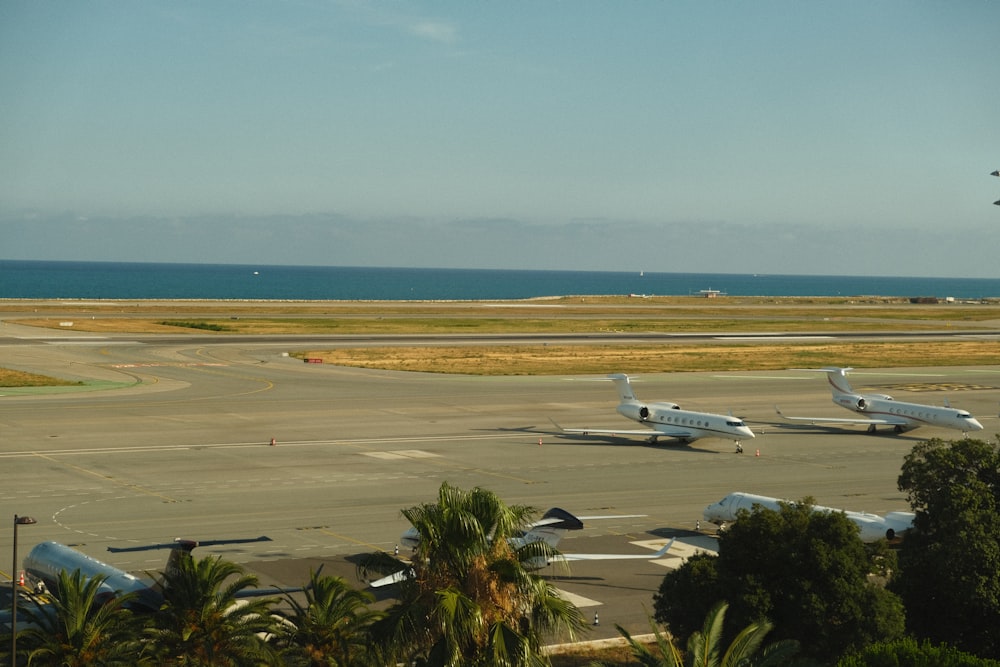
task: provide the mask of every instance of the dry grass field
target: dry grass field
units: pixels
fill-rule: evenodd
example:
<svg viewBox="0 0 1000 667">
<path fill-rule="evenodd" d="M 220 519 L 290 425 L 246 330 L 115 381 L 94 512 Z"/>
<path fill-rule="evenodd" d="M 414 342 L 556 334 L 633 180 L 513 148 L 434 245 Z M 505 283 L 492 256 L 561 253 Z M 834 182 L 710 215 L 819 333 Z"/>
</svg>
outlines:
<svg viewBox="0 0 1000 667">
<path fill-rule="evenodd" d="M 175 333 L 186 330 L 213 331 L 220 335 L 313 334 L 414 334 L 656 332 L 684 333 L 803 332 L 970 330 L 992 330 L 1000 327 L 1000 303 L 912 304 L 902 299 L 857 298 L 851 299 L 721 297 L 713 300 L 693 297 L 565 297 L 498 302 L 163 302 L 0 302 L 0 311 L 17 314 L 16 323 L 55 329 L 65 328 L 68 320 L 77 331 L 136 333 Z"/>
<path fill-rule="evenodd" d="M 189 301 L 109 302 L 47 302 L 7 301 L 0 303 L 6 321 L 33 327 L 100 333 L 172 334 L 185 333 L 216 336 L 281 334 L 362 335 L 611 334 L 812 334 L 958 331 L 992 333 L 1000 328 L 1000 302 L 913 304 L 904 299 L 872 297 L 831 298 L 677 297 L 577 297 L 497 302 L 242 302 Z M 879 366 L 996 364 L 1000 356 L 1000 345 L 996 341 L 963 339 L 947 341 L 883 342 L 814 342 L 686 344 L 632 344 L 603 341 L 590 344 L 448 345 L 446 339 L 437 345 L 316 349 L 296 355 L 339 365 L 422 372 L 497 375 L 607 373 L 627 368 L 631 372 L 761 370 L 824 365 Z M 46 379 L 0 369 L 0 387 L 48 383 Z"/>
<path fill-rule="evenodd" d="M 919 342 L 832 343 L 814 344 L 809 343 L 704 345 L 654 344 L 632 345 L 559 345 L 390 347 L 319 350 L 293 355 L 302 358 L 320 358 L 325 363 L 346 366 L 420 372 L 495 375 L 600 374 L 627 370 L 631 373 L 765 370 L 836 365 L 858 367 L 877 367 L 973 365 L 997 364 L 1000 359 L 1000 344 L 993 341 L 923 341 Z"/>
</svg>

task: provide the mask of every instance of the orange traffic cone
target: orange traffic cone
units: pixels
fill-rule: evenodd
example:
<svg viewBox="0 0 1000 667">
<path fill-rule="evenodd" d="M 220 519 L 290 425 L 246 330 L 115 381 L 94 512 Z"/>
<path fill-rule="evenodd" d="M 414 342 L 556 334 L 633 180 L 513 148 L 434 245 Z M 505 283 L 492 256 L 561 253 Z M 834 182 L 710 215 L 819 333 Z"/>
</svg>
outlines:
<svg viewBox="0 0 1000 667">
<path fill-rule="evenodd" d="M 270 446 L 274 446 L 276 445 L 276 441 L 275 438 L 272 437 L 270 441 Z"/>
<path fill-rule="evenodd" d="M 25 575 L 24 571 L 20 571 L 18 580 L 18 584 L 21 588 L 25 586 Z"/>
</svg>

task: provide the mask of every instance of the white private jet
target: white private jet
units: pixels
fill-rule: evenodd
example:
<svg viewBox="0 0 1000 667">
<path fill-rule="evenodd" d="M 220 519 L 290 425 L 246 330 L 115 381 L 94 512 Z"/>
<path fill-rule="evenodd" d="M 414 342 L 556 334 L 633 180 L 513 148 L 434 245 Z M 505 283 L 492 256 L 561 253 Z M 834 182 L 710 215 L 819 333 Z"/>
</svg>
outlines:
<svg viewBox="0 0 1000 667">
<path fill-rule="evenodd" d="M 847 373 L 852 368 L 827 367 L 819 370 L 826 373 L 831 389 L 833 402 L 851 411 L 871 416 L 863 419 L 814 417 L 794 417 L 785 415 L 776 407 L 777 414 L 787 420 L 823 424 L 867 424 L 869 433 L 874 433 L 879 425 L 893 426 L 896 433 L 920 426 L 932 426 L 960 430 L 965 435 L 972 431 L 982 431 L 984 426 L 967 411 L 955 409 L 946 403 L 943 407 L 896 401 L 890 396 L 882 394 L 861 394 L 852 389 L 846 378 Z"/>
<path fill-rule="evenodd" d="M 737 446 L 737 451 L 742 451 L 740 440 L 746 438 L 751 439 L 755 437 L 751 429 L 740 419 L 730 416 L 684 410 L 677 404 L 668 402 L 646 403 L 637 399 L 631 387 L 629 376 L 624 374 L 612 374 L 607 377 L 614 381 L 620 398 L 617 412 L 623 416 L 646 426 L 645 430 L 579 429 L 567 429 L 560 427 L 563 432 L 590 435 L 602 434 L 607 435 L 644 436 L 650 444 L 655 444 L 660 437 L 674 438 L 686 444 L 702 438 L 732 438 Z"/>
<path fill-rule="evenodd" d="M 121 594 L 133 592 L 138 594 L 131 605 L 139 611 L 157 611 L 163 603 L 163 593 L 162 582 L 141 578 L 89 556 L 68 546 L 52 541 L 38 543 L 24 558 L 23 565 L 27 577 L 33 586 L 41 581 L 51 595 L 55 593 L 60 572 L 72 572 L 79 569 L 86 579 L 104 575 L 106 578 L 98 594 L 98 600 L 107 600 Z M 164 570 L 170 572 L 182 558 L 190 558 L 194 547 L 253 542 L 272 541 L 267 536 L 252 539 L 198 541 L 178 539 L 171 543 L 147 546 L 119 548 L 107 547 L 110 552 L 122 552 L 169 548 L 170 553 Z M 249 597 L 287 592 L 276 587 L 271 589 L 254 589 L 241 592 L 239 597 Z"/>
<path fill-rule="evenodd" d="M 583 521 L 562 508 L 552 508 L 546 512 L 540 520 L 531 524 L 526 531 L 510 538 L 510 544 L 515 550 L 530 549 L 532 544 L 540 541 L 553 551 L 566 531 L 583 529 Z M 665 556 L 675 542 L 675 537 L 658 551 L 653 553 L 635 554 L 560 553 L 553 558 L 541 556 L 529 556 L 524 562 L 531 569 L 540 569 L 553 561 L 616 560 L 656 560 Z M 372 582 L 369 585 L 376 588 L 400 582 L 412 576 L 414 570 L 407 568 Z M 414 526 L 403 532 L 400 538 L 400 546 L 416 549 L 419 543 L 419 533 Z M 623 517 L 602 516 L 585 518 L 591 519 Z"/>
<path fill-rule="evenodd" d="M 842 513 L 860 528 L 860 539 L 865 542 L 873 542 L 883 538 L 891 541 L 900 536 L 912 527 L 915 514 L 911 512 L 898 511 L 890 512 L 883 516 L 868 513 L 843 510 L 813 505 L 813 510 L 819 512 L 837 512 Z M 703 514 L 705 520 L 720 526 L 720 531 L 729 523 L 735 521 L 740 510 L 754 511 L 758 508 L 780 511 L 780 503 L 791 504 L 795 503 L 775 498 L 740 492 L 734 492 L 726 496 L 721 500 L 706 507 Z"/>
</svg>

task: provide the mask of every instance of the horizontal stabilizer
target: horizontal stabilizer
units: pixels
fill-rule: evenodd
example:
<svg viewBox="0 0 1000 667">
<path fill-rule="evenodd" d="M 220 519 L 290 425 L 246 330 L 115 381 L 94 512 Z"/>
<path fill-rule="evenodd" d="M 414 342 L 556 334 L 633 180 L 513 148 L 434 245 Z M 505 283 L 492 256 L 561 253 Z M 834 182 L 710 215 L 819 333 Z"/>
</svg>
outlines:
<svg viewBox="0 0 1000 667">
<path fill-rule="evenodd" d="M 106 547 L 109 552 L 117 553 L 147 551 L 161 549 L 174 549 L 181 548 L 189 550 L 199 546 L 214 546 L 234 544 L 240 544 L 273 541 L 268 536 L 261 536 L 256 538 L 239 538 L 223 540 L 209 540 L 205 541 L 185 540 L 181 538 L 176 538 L 173 542 L 150 545 L 130 547 Z"/>
<path fill-rule="evenodd" d="M 579 530 L 583 528 L 582 521 L 567 511 L 560 508 L 554 507 L 547 511 L 540 520 L 531 524 L 529 528 L 533 529 L 544 527 L 551 529 L 568 530 Z"/>
</svg>

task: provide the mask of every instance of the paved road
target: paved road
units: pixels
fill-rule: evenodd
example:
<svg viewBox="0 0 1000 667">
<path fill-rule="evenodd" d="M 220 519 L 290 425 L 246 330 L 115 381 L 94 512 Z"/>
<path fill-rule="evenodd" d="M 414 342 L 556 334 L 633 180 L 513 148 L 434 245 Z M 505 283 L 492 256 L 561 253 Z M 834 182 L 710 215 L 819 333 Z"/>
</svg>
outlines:
<svg viewBox="0 0 1000 667">
<path fill-rule="evenodd" d="M 643 375 L 634 382 L 640 398 L 675 401 L 687 408 L 740 415 L 759 433 L 738 456 L 731 441 L 703 440 L 691 446 L 648 445 L 623 439 L 559 435 L 553 421 L 568 427 L 630 427 L 614 413 L 616 398 L 611 384 L 593 377 L 458 377 L 359 370 L 304 363 L 282 355 L 294 350 L 295 340 L 222 341 L 200 337 L 159 341 L 129 337 L 25 338 L 23 329 L 5 324 L 0 342 L 0 366 L 101 382 L 109 389 L 0 395 L 0 502 L 9 514 L 32 515 L 40 523 L 20 530 L 22 556 L 37 541 L 55 539 L 129 571 L 155 571 L 163 567 L 165 552 L 108 553 L 107 547 L 162 543 L 176 537 L 200 539 L 268 536 L 271 541 L 200 550 L 197 555 L 219 554 L 243 564 L 269 584 L 300 585 L 317 565 L 355 581 L 356 558 L 376 550 L 391 551 L 405 526 L 400 509 L 433 499 L 441 483 L 492 489 L 509 503 L 562 507 L 579 515 L 644 515 L 585 521 L 585 530 L 564 540 L 563 551 L 642 553 L 679 534 L 687 545 L 712 544 L 712 538 L 693 532 L 704 506 L 737 489 L 793 499 L 811 495 L 822 505 L 879 513 L 908 508 L 895 483 L 901 462 L 913 444 L 927 437 L 957 438 L 959 433 L 927 428 L 900 435 L 869 435 L 860 427 L 831 431 L 776 424 L 775 404 L 788 414 L 848 415 L 831 403 L 823 376 L 799 371 Z M 590 637 L 615 637 L 614 622 L 640 634 L 648 630 L 645 615 L 665 570 L 680 561 L 675 555 L 661 560 L 574 563 L 569 574 L 550 573 L 558 586 L 601 621 Z M 990 438 L 997 432 L 1000 366 L 969 368 L 921 368 L 855 372 L 851 383 L 909 400 L 940 404 L 946 398 L 980 418 Z M 0 573 L 10 568 L 10 530 L 0 533 Z"/>
</svg>

